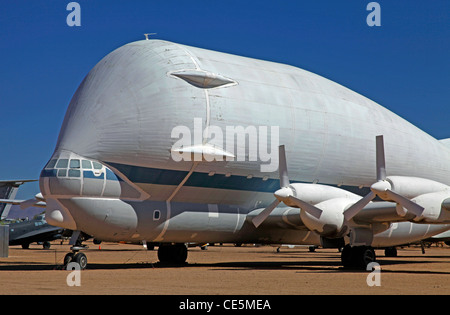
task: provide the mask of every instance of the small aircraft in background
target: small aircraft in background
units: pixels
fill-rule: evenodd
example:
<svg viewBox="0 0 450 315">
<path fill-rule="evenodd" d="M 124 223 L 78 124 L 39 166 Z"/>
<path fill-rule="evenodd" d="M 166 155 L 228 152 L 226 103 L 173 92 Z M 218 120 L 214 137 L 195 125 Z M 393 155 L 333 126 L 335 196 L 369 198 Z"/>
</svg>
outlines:
<svg viewBox="0 0 450 315">
<path fill-rule="evenodd" d="M 42 243 L 44 249 L 49 249 L 51 245 L 50 242 L 57 239 L 61 239 L 63 237 L 64 229 L 59 227 L 52 226 L 47 223 L 45 219 L 45 214 L 41 214 L 32 219 L 10 224 L 9 227 L 9 245 L 21 245 L 23 249 L 28 249 L 30 244 L 35 242 Z"/>
<path fill-rule="evenodd" d="M 30 244 L 35 242 L 42 243 L 44 249 L 50 248 L 50 241 L 62 238 L 64 230 L 63 228 L 52 226 L 47 223 L 45 219 L 45 214 L 36 215 L 33 219 L 20 220 L 8 219 L 8 218 L 12 205 L 19 205 L 21 209 L 25 209 L 31 206 L 45 208 L 45 202 L 39 199 L 39 193 L 32 201 L 24 200 L 18 200 L 14 199 L 18 191 L 19 187 L 23 184 L 36 181 L 37 180 L 2 180 L 0 183 L 0 223 L 9 225 L 9 245 L 21 245 L 23 249 L 28 249 Z"/>
</svg>

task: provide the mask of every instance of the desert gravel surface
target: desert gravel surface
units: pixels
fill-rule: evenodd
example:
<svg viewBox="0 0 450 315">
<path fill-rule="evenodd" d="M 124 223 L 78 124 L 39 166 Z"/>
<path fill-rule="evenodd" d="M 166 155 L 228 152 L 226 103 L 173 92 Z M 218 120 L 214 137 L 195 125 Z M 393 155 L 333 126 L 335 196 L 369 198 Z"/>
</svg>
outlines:
<svg viewBox="0 0 450 315">
<path fill-rule="evenodd" d="M 344 295 L 355 294 L 370 295 L 385 294 L 389 295 L 408 294 L 437 295 L 450 293 L 450 247 L 446 246 L 426 248 L 424 255 L 418 245 L 398 249 L 398 257 L 392 258 L 384 257 L 384 250 L 377 250 L 377 261 L 380 265 L 380 272 L 344 270 L 340 264 L 340 253 L 334 249 L 319 249 L 310 253 L 307 247 L 282 247 L 277 252 L 277 247 L 267 246 L 248 246 L 235 247 L 231 245 L 209 246 L 205 251 L 197 247 L 189 248 L 187 264 L 180 266 L 170 266 L 158 264 L 157 251 L 145 250 L 143 246 L 111 243 L 103 243 L 99 246 L 87 241 L 88 249 L 84 251 L 88 259 L 88 268 L 80 272 L 77 279 L 68 271 L 61 268 L 64 256 L 69 250 L 69 245 L 54 241 L 51 248 L 47 250 L 36 244 L 25 250 L 18 246 L 10 246 L 8 258 L 0 258 L 0 295 L 69 295 L 73 294 L 106 295 L 124 294 L 129 295 L 299 295 L 309 294 Z M 79 286 L 69 286 L 67 279 L 79 280 Z M 374 282 L 380 285 L 368 286 L 368 280 Z"/>
</svg>

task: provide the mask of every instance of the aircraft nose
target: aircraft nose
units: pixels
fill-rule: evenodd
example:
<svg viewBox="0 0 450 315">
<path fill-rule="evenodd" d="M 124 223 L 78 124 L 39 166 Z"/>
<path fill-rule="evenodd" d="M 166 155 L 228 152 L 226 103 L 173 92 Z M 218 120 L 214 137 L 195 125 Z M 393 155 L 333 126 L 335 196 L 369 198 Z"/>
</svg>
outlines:
<svg viewBox="0 0 450 315">
<path fill-rule="evenodd" d="M 44 199 L 51 197 L 62 199 L 67 199 L 75 197 L 89 197 L 122 198 L 142 200 L 148 198 L 147 194 L 128 182 L 125 181 L 108 166 L 98 161 L 83 157 L 72 152 L 63 151 L 53 155 L 48 163 L 41 172 L 40 179 L 40 188 Z"/>
</svg>

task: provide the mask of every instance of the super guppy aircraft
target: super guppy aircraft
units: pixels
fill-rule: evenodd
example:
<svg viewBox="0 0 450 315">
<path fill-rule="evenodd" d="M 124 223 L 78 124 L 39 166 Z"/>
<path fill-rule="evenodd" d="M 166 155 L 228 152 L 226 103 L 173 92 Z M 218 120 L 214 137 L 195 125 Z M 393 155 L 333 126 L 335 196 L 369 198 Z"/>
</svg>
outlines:
<svg viewBox="0 0 450 315">
<path fill-rule="evenodd" d="M 334 82 L 299 68 L 197 48 L 160 40 L 143 40 L 124 45 L 104 57 L 83 80 L 70 102 L 54 152 L 41 174 L 40 188 L 47 205 L 46 218 L 49 224 L 89 234 L 99 240 L 155 243 L 159 245 L 158 256 L 161 261 L 186 261 L 187 253 L 184 243 L 224 242 L 228 243 L 312 244 L 319 241 L 323 244 L 344 243 L 348 245 L 341 256 L 344 265 L 364 265 L 374 259 L 373 247 L 379 235 L 390 228 L 393 222 L 409 221 L 418 224 L 432 224 L 419 236 L 411 234 L 411 240 L 445 231 L 450 220 L 450 149 L 448 140 L 439 141 L 378 104 Z M 73 234 L 73 252 L 67 255 L 66 262 L 74 260 L 86 265 L 86 256 L 79 251 L 83 247 Z"/>
</svg>

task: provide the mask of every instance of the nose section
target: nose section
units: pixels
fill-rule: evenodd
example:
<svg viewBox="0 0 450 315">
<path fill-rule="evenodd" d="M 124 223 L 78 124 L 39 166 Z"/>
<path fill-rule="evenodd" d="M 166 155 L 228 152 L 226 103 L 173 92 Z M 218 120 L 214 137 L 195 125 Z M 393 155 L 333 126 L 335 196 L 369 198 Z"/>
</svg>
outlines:
<svg viewBox="0 0 450 315">
<path fill-rule="evenodd" d="M 72 210 L 65 206 L 67 200 L 76 197 L 81 197 L 83 193 L 83 171 L 92 173 L 95 180 L 85 180 L 94 194 L 100 191 L 101 194 L 103 188 L 105 175 L 104 166 L 99 163 L 95 164 L 71 152 L 64 151 L 55 152 L 50 160 L 41 172 L 39 182 L 41 192 L 46 204 L 46 218 L 49 224 L 73 230 L 77 230 L 77 224 L 74 218 L 76 214 L 71 212 Z"/>
<path fill-rule="evenodd" d="M 112 173 L 109 169 L 99 162 L 84 158 L 71 152 L 64 151 L 55 153 L 42 171 L 40 177 L 40 189 L 45 199 L 50 198 L 67 199 L 75 197 L 87 196 L 100 197 L 106 192 L 114 195 L 114 187 L 105 187 L 105 180 L 111 177 L 110 173 Z"/>
<path fill-rule="evenodd" d="M 49 182 L 49 178 L 54 177 L 56 177 L 56 169 L 54 169 L 57 159 L 52 158 L 42 170 L 40 174 L 39 181 L 39 185 L 41 194 L 43 199 L 45 199 L 50 195 Z"/>
<path fill-rule="evenodd" d="M 58 200 L 55 195 L 55 193 L 58 189 L 59 181 L 65 171 L 67 176 L 67 169 L 65 169 L 66 160 L 58 154 L 55 154 L 50 160 L 41 172 L 39 180 L 39 184 L 41 193 L 36 195 L 36 199 L 46 202 L 46 221 L 51 225 L 73 230 L 77 230 L 77 225 L 69 210 L 64 207 Z M 67 160 L 67 166 L 70 164 Z"/>
<path fill-rule="evenodd" d="M 42 193 L 45 198 L 52 196 L 80 196 L 82 184 L 81 163 L 79 158 L 75 158 L 70 152 L 61 152 L 53 155 L 52 157 L 42 171 L 40 177 L 40 188 Z"/>
<path fill-rule="evenodd" d="M 148 198 L 148 195 L 129 181 L 117 171 L 113 171 L 110 167 L 103 164 L 98 161 L 83 157 L 72 152 L 63 151 L 65 152 L 55 153 L 49 162 L 41 172 L 40 181 L 40 188 L 42 193 L 45 198 L 52 197 L 56 197 L 60 199 L 67 199 L 75 197 L 118 198 L 124 198 L 132 200 L 142 200 Z"/>
<path fill-rule="evenodd" d="M 41 172 L 39 182 L 42 195 L 46 202 L 46 214 L 49 224 L 70 229 L 76 229 L 76 226 L 83 223 L 79 220 L 79 213 L 81 208 L 72 207 L 73 199 L 90 199 L 93 197 L 99 199 L 108 199 L 112 198 L 132 200 L 142 200 L 147 199 L 149 195 L 127 180 L 126 177 L 121 177 L 111 170 L 111 168 L 97 161 L 89 159 L 68 151 L 62 151 L 60 152 L 55 152 L 50 160 Z M 87 213 L 89 217 L 93 213 Z"/>
</svg>

